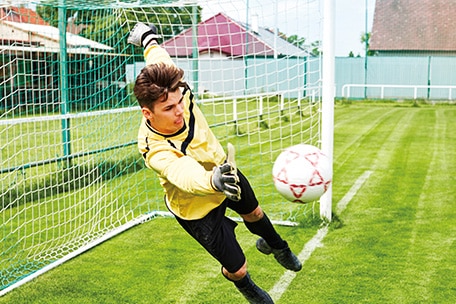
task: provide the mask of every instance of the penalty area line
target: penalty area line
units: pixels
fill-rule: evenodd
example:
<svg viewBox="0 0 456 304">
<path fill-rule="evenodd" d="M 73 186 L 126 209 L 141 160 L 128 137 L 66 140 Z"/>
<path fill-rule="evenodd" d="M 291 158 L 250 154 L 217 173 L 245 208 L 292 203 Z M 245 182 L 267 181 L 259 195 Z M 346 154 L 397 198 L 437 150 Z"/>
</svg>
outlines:
<svg viewBox="0 0 456 304">
<path fill-rule="evenodd" d="M 313 238 L 306 243 L 302 251 L 299 253 L 298 258 L 303 265 L 310 257 L 316 248 L 323 247 L 323 243 L 322 242 L 328 232 L 328 227 L 329 226 L 325 225 L 317 231 Z M 338 203 L 336 209 L 339 215 L 346 207 L 372 173 L 372 171 L 365 171 L 356 181 L 342 199 Z M 289 270 L 287 270 L 277 282 L 269 292 L 270 295 L 274 301 L 278 301 L 286 290 L 287 290 L 292 281 L 296 277 L 297 273 Z"/>
</svg>

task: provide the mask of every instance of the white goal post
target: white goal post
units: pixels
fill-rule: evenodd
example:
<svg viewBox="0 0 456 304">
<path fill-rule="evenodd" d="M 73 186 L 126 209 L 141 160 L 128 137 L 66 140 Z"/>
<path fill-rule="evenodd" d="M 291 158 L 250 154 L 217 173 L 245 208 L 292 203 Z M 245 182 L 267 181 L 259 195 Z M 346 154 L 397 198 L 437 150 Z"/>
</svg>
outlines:
<svg viewBox="0 0 456 304">
<path fill-rule="evenodd" d="M 322 110 L 322 141 L 321 148 L 324 153 L 329 157 L 331 166 L 331 173 L 333 170 L 333 153 L 334 131 L 334 107 L 335 85 L 335 18 L 334 14 L 335 4 L 335 0 L 324 0 L 324 20 L 325 20 L 323 28 L 323 52 L 326 56 L 323 56 L 323 77 Z M 330 221 L 332 220 L 332 191 L 333 183 L 331 183 L 327 191 L 320 199 L 320 216 Z"/>
</svg>

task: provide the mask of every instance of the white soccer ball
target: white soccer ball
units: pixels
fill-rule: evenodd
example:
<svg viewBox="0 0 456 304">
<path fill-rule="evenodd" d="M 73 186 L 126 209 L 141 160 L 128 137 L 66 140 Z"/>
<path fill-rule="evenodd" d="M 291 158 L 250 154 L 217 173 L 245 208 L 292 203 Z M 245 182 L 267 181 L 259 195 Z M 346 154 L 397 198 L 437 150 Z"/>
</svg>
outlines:
<svg viewBox="0 0 456 304">
<path fill-rule="evenodd" d="M 327 190 L 332 180 L 331 164 L 329 158 L 318 148 L 312 145 L 304 144 L 299 144 L 287 148 L 278 156 L 273 165 L 273 178 L 274 184 L 278 192 L 286 199 L 292 202 L 301 203 L 307 203 L 312 202 L 320 198 Z"/>
</svg>

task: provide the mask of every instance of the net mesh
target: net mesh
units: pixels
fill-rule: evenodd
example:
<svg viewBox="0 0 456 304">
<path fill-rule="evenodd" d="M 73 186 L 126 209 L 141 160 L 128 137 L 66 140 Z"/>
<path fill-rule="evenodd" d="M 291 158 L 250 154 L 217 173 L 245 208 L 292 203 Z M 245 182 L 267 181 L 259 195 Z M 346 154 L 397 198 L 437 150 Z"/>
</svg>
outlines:
<svg viewBox="0 0 456 304">
<path fill-rule="evenodd" d="M 186 80 L 194 90 L 197 100 L 211 127 L 224 146 L 230 141 L 237 147 L 237 164 L 249 178 L 264 208 L 273 220 L 298 220 L 309 213 L 312 206 L 292 204 L 283 200 L 273 188 L 271 173 L 273 160 L 286 147 L 300 143 L 320 144 L 320 82 L 321 78 L 319 48 L 321 20 L 319 1 L 246 1 L 93 1 L 44 1 L 0 3 L 0 144 L 1 150 L 0 173 L 0 291 L 5 288 L 105 235 L 116 228 L 154 211 L 164 211 L 163 193 L 153 172 L 145 168 L 136 147 L 136 139 L 141 113 L 132 93 L 134 79 L 144 65 L 141 48 L 126 43 L 130 29 L 139 21 L 156 25 L 162 37 L 159 41 L 185 73 Z"/>
</svg>

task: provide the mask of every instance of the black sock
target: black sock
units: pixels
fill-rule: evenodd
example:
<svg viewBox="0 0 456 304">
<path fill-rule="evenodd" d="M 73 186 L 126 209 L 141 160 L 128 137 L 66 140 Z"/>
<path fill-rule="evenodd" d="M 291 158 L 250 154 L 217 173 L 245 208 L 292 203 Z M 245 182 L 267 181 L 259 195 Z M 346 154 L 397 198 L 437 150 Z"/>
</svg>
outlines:
<svg viewBox="0 0 456 304">
<path fill-rule="evenodd" d="M 234 283 L 234 285 L 238 288 L 243 288 L 254 283 L 251 281 L 250 276 L 248 272 L 247 273 L 241 280 L 236 281 L 229 278 L 223 271 L 223 267 L 222 265 L 221 271 L 222 275 L 228 280 Z"/>
<path fill-rule="evenodd" d="M 245 224 L 249 231 L 253 233 L 262 237 L 272 248 L 276 249 L 280 249 L 285 248 L 287 244 L 280 236 L 276 231 L 265 212 L 264 215 L 259 221 L 254 222 L 250 222 L 244 221 Z"/>
<path fill-rule="evenodd" d="M 233 281 L 234 285 L 238 288 L 242 288 L 241 289 L 254 284 L 251 280 L 249 274 L 247 273 L 241 280 L 237 281 Z"/>
</svg>

